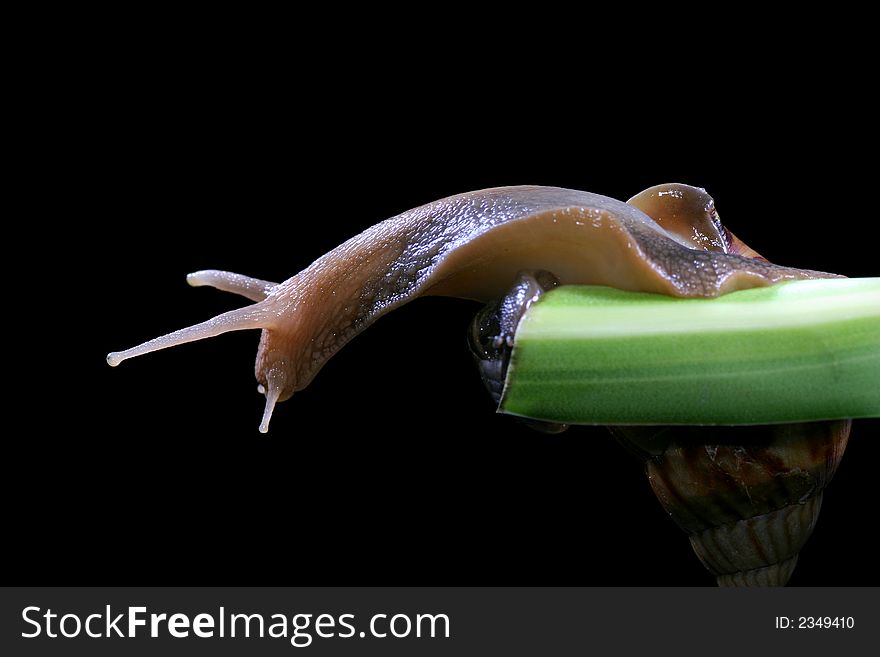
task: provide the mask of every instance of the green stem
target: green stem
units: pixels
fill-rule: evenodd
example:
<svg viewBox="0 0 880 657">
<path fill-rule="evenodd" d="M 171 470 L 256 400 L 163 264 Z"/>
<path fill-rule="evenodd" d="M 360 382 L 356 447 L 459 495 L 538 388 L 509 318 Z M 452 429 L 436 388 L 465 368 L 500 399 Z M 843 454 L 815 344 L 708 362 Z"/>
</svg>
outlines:
<svg viewBox="0 0 880 657">
<path fill-rule="evenodd" d="M 576 424 L 760 424 L 880 416 L 880 278 L 797 281 L 735 292 L 713 299 L 684 299 L 591 286 L 564 286 L 546 294 L 528 310 L 518 328 L 500 408 L 502 412 L 544 420 Z"/>
</svg>

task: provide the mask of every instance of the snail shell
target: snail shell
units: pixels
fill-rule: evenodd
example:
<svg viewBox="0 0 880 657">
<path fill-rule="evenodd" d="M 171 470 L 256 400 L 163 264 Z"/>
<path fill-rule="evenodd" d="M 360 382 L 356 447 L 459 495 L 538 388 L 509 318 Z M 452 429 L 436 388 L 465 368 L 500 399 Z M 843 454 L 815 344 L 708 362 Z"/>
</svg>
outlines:
<svg viewBox="0 0 880 657">
<path fill-rule="evenodd" d="M 675 522 L 687 532 L 694 550 L 706 568 L 715 575 L 720 586 L 782 586 L 789 580 L 796 565 L 799 553 L 814 529 L 821 506 L 823 491 L 833 477 L 846 447 L 851 425 L 851 420 L 740 427 L 612 427 L 612 434 L 644 458 L 649 482 L 659 501 Z"/>
</svg>

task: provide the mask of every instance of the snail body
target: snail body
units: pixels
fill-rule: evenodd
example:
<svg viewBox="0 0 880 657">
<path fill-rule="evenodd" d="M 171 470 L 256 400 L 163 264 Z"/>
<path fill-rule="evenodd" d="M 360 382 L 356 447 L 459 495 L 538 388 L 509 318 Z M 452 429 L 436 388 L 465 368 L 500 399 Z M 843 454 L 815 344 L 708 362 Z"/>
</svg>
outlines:
<svg viewBox="0 0 880 657">
<path fill-rule="evenodd" d="M 675 184 L 648 189 L 626 203 L 597 194 L 553 187 L 525 186 L 493 188 L 450 197 L 408 211 L 368 228 L 280 284 L 214 270 L 192 273 L 187 279 L 193 286 L 211 286 L 242 295 L 256 302 L 107 357 L 113 367 L 127 358 L 236 330 L 262 329 L 255 371 L 267 404 L 259 430 L 266 432 L 275 404 L 307 386 L 326 361 L 347 342 L 387 312 L 422 295 L 456 296 L 485 302 L 502 297 L 521 270 L 549 271 L 560 284 L 601 284 L 628 290 L 688 297 L 713 297 L 730 291 L 794 279 L 828 276 L 822 273 L 779 266 L 759 259 L 720 224 L 711 199 L 703 189 Z"/>
</svg>

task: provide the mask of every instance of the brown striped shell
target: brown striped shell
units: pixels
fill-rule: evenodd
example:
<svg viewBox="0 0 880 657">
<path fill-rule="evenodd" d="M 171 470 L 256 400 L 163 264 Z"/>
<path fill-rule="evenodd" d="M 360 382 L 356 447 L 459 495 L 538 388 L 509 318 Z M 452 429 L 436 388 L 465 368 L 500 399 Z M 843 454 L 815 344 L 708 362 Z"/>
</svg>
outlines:
<svg viewBox="0 0 880 657">
<path fill-rule="evenodd" d="M 788 581 L 797 562 L 798 554 L 814 529 L 821 506 L 823 492 L 833 476 L 847 446 L 851 420 L 742 427 L 616 427 L 611 430 L 618 439 L 646 459 L 646 470 L 651 486 L 662 505 L 676 523 L 688 533 L 694 551 L 721 586 L 782 586 Z"/>
</svg>

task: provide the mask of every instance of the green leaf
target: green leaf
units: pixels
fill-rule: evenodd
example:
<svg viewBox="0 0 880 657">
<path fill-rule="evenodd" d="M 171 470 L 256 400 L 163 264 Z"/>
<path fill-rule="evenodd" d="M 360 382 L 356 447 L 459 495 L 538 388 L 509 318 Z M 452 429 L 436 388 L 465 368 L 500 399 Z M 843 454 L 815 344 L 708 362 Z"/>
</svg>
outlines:
<svg viewBox="0 0 880 657">
<path fill-rule="evenodd" d="M 880 278 L 801 280 L 736 292 L 711 299 L 684 299 L 591 286 L 564 286 L 547 293 L 528 310 L 519 325 L 499 411 L 537 419 L 575 424 L 760 424 L 880 416 Z"/>
</svg>

